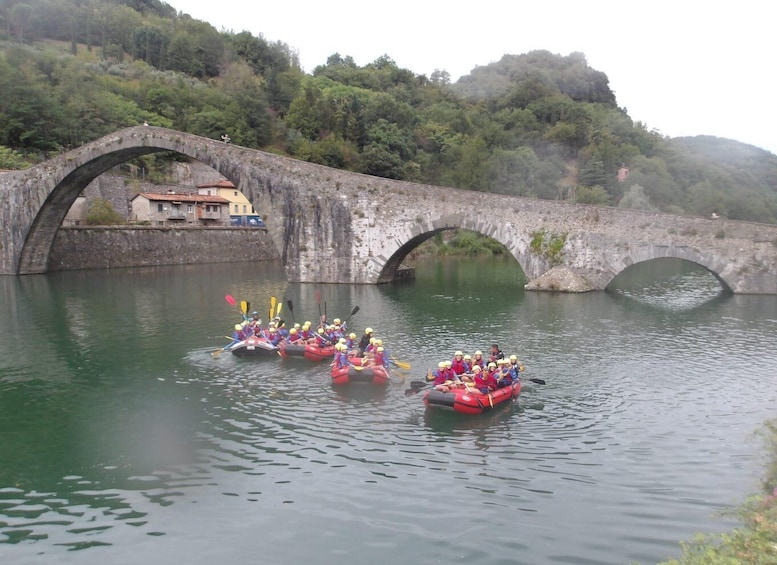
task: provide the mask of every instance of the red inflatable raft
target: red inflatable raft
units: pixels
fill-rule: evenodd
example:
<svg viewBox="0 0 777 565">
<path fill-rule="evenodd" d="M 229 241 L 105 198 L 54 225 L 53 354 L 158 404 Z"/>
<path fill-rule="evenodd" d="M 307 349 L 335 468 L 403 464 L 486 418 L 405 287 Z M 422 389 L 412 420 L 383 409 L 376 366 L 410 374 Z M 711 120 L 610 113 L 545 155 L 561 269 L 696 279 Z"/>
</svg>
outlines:
<svg viewBox="0 0 777 565">
<path fill-rule="evenodd" d="M 316 344 L 292 344 L 285 342 L 281 342 L 278 347 L 278 351 L 281 356 L 285 358 L 292 357 L 303 357 L 313 361 L 322 361 L 326 359 L 333 359 L 335 351 L 334 345 L 321 347 Z"/>
<path fill-rule="evenodd" d="M 331 371 L 332 384 L 336 385 L 355 384 L 387 385 L 389 382 L 389 376 L 385 368 L 381 366 L 368 366 L 364 367 L 360 366 L 351 365 L 341 368 L 337 368 L 333 367 Z"/>
<path fill-rule="evenodd" d="M 484 394 L 474 389 L 459 388 L 448 391 L 441 391 L 433 389 L 424 394 L 424 403 L 428 408 L 448 410 L 466 414 L 480 414 L 507 403 L 518 398 L 521 388 L 520 382 L 516 382 L 511 385 L 496 390 L 488 394 Z"/>
</svg>

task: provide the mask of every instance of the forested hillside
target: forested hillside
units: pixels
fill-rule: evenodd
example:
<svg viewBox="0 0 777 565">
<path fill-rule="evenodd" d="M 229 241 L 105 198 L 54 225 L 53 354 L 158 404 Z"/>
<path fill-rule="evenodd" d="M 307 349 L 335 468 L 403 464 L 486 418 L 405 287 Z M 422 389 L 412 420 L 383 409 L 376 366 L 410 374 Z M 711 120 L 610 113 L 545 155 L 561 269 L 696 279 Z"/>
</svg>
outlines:
<svg viewBox="0 0 777 565">
<path fill-rule="evenodd" d="M 252 34 L 220 31 L 157 0 L 0 0 L 0 169 L 20 168 L 124 127 L 145 122 L 218 139 L 227 134 L 232 142 L 334 167 L 391 178 L 490 192 L 701 215 L 714 212 L 734 219 L 777 222 L 777 156 L 734 141 L 708 137 L 669 139 L 635 122 L 618 105 L 604 72 L 590 68 L 583 53 L 560 55 L 544 51 L 504 56 L 500 62 L 477 68 L 453 85 L 444 70 L 427 77 L 398 67 L 388 54 L 360 68 L 349 55 L 333 54 L 310 74 L 302 73 L 295 52 L 285 42 L 271 42 Z M 153 177 L 166 156 L 148 157 L 136 161 Z M 617 173 L 622 166 L 629 169 L 628 179 L 619 183 Z"/>
</svg>

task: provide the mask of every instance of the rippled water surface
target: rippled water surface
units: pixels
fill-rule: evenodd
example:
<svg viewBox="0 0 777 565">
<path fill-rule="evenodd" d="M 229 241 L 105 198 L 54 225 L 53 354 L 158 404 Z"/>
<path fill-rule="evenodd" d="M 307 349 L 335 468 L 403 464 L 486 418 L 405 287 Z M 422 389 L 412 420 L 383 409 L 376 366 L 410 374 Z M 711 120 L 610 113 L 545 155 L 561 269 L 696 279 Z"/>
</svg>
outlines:
<svg viewBox="0 0 777 565">
<path fill-rule="evenodd" d="M 679 542 L 698 532 L 724 530 L 734 523 L 715 515 L 758 489 L 762 466 L 754 430 L 777 409 L 777 297 L 725 295 L 711 274 L 672 261 L 638 266 L 618 277 L 610 292 L 573 295 L 522 292 L 520 268 L 509 260 L 425 260 L 414 283 L 379 287 L 286 284 L 278 266 L 242 264 L 63 273 L 0 280 L 0 563 L 400 563 L 654 563 L 679 553 Z M 389 388 L 332 388 L 326 364 L 276 358 L 249 360 L 215 352 L 224 345 L 238 314 L 223 298 L 229 293 L 266 317 L 271 295 L 280 299 L 286 321 L 346 316 L 358 304 L 350 325 L 358 332 L 371 325 L 396 359 L 412 363 L 411 371 L 394 370 Z M 477 417 L 425 412 L 421 394 L 405 396 L 406 387 L 455 350 L 487 350 L 492 341 L 521 357 L 527 368 L 519 402 Z"/>
</svg>

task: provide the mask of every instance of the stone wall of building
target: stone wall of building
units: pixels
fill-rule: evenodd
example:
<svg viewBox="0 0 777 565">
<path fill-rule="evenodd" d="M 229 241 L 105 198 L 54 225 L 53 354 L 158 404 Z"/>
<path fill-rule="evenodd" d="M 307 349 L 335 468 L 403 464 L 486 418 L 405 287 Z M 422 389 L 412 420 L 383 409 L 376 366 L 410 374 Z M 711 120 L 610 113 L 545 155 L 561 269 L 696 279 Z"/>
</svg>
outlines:
<svg viewBox="0 0 777 565">
<path fill-rule="evenodd" d="M 49 269 L 53 271 L 166 265 L 279 260 L 279 254 L 266 230 L 253 228 L 174 228 L 138 226 L 128 227 L 80 227 L 62 227 L 57 233 L 51 253 Z"/>
</svg>

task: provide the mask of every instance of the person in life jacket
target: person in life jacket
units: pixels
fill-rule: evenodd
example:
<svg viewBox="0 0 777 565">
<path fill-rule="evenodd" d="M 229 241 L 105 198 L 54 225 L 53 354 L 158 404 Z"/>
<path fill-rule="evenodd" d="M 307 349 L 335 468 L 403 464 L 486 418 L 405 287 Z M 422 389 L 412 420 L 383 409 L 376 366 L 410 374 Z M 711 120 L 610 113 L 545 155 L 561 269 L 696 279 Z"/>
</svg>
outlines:
<svg viewBox="0 0 777 565">
<path fill-rule="evenodd" d="M 275 327 L 270 327 L 269 332 L 268 341 L 272 344 L 276 346 L 280 343 L 281 339 L 281 335 L 278 332 Z"/>
<path fill-rule="evenodd" d="M 496 376 L 498 387 L 500 388 L 512 385 L 518 378 L 516 373 L 514 373 L 510 365 L 509 361 L 505 359 L 506 360 L 501 360 L 500 367 L 501 367 L 497 372 Z"/>
<path fill-rule="evenodd" d="M 464 362 L 463 355 L 462 351 L 456 351 L 453 357 L 452 364 L 452 368 L 454 373 L 458 375 L 462 374 L 467 372 L 467 368 Z"/>
<path fill-rule="evenodd" d="M 375 353 L 373 361 L 373 365 L 383 367 L 384 369 L 388 369 L 388 359 L 385 353 L 385 349 L 381 344 L 375 349 Z"/>
<path fill-rule="evenodd" d="M 323 327 L 319 327 L 315 335 L 315 344 L 322 348 L 331 345 L 325 333 L 325 329 Z"/>
<path fill-rule="evenodd" d="M 465 374 L 470 374 L 472 371 L 473 365 L 472 360 L 472 356 L 468 354 L 463 355 L 463 360 L 465 368 Z"/>
<path fill-rule="evenodd" d="M 243 340 L 243 326 L 240 324 L 235 324 L 232 336 L 232 341 L 225 349 L 230 347 Z"/>
<path fill-rule="evenodd" d="M 480 369 L 486 369 L 486 362 L 484 359 L 481 350 L 476 350 L 473 356 L 472 363 L 473 369 L 476 364 L 482 368 Z"/>
<path fill-rule="evenodd" d="M 336 351 L 334 359 L 332 363 L 334 368 L 339 370 L 350 366 L 351 364 L 348 358 L 347 348 L 342 344 L 339 343 L 335 345 L 335 351 Z"/>
<path fill-rule="evenodd" d="M 514 377 L 517 379 L 519 375 L 524 369 L 522 362 L 518 359 L 516 355 L 510 355 L 509 358 L 510 369 L 514 372 Z"/>
<path fill-rule="evenodd" d="M 496 389 L 498 386 L 497 380 L 493 376 L 486 373 L 484 374 L 481 368 L 477 366 L 474 370 L 474 382 L 475 386 L 481 393 L 486 394 Z"/>
<path fill-rule="evenodd" d="M 435 389 L 444 392 L 450 391 L 453 385 L 453 380 L 455 376 L 452 371 L 449 371 L 444 360 L 438 363 L 438 370 L 431 372 L 434 378 L 433 383 Z"/>
<path fill-rule="evenodd" d="M 299 332 L 297 328 L 291 328 L 289 331 L 289 335 L 287 339 L 290 344 L 298 344 L 302 342 L 303 341 L 299 335 Z"/>
</svg>

